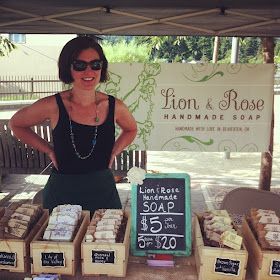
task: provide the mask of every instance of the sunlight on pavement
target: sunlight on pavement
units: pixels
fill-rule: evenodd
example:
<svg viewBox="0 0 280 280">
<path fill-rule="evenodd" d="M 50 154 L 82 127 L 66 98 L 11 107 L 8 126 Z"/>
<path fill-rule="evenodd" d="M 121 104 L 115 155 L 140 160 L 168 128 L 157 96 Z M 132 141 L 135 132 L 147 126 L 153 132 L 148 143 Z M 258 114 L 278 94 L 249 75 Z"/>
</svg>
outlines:
<svg viewBox="0 0 280 280">
<path fill-rule="evenodd" d="M 12 196 L 14 197 L 10 200 L 14 202 L 15 201 L 24 200 L 28 200 L 33 198 L 37 192 L 36 191 L 33 191 L 29 192 L 25 192 L 19 193 L 14 196 Z"/>
</svg>

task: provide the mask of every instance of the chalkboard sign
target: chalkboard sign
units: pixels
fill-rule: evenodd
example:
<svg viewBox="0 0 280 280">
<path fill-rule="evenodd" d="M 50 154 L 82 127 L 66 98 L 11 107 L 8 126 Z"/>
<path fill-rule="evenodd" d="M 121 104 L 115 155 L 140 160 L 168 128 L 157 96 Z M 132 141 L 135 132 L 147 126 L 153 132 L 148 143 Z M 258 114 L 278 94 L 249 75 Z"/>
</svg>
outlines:
<svg viewBox="0 0 280 280">
<path fill-rule="evenodd" d="M 169 174 L 147 174 L 142 185 L 132 185 L 132 191 L 131 196 L 132 200 L 131 211 L 132 216 L 131 235 L 131 246 L 133 255 L 143 256 L 150 253 L 181 255 L 191 255 L 191 221 L 190 188 L 190 182 L 189 175 L 185 174 Z"/>
<path fill-rule="evenodd" d="M 96 263 L 113 264 L 115 263 L 115 251 L 109 251 L 101 250 L 103 251 L 92 250 L 92 263 Z"/>
<path fill-rule="evenodd" d="M 2 252 L 0 252 L 0 267 L 1 265 L 3 266 L 7 266 L 16 267 L 16 253 Z"/>
<path fill-rule="evenodd" d="M 64 253 L 60 252 L 51 252 L 43 253 L 42 251 L 41 256 L 41 265 L 44 267 L 65 267 L 65 262 Z"/>
<path fill-rule="evenodd" d="M 280 260 L 272 260 L 270 270 L 270 275 L 273 276 L 280 276 Z"/>
<path fill-rule="evenodd" d="M 240 261 L 238 260 L 226 259 L 220 258 L 216 258 L 215 265 L 215 272 L 220 273 L 222 273 L 228 275 L 228 274 L 237 276 L 239 275 L 240 267 Z"/>
</svg>

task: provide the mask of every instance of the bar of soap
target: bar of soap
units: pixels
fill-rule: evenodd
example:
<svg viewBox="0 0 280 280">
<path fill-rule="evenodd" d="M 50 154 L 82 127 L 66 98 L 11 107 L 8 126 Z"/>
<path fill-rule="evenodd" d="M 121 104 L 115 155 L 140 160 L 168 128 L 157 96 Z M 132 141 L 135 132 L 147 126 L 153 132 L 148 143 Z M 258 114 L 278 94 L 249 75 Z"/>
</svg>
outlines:
<svg viewBox="0 0 280 280">
<path fill-rule="evenodd" d="M 17 237 L 22 238 L 26 235 L 27 231 L 26 229 L 16 228 L 9 227 L 8 229 L 8 233 Z"/>
<path fill-rule="evenodd" d="M 30 216 L 18 213 L 14 213 L 11 215 L 11 219 L 12 218 L 25 221 L 30 222 L 31 218 Z"/>
<path fill-rule="evenodd" d="M 46 230 L 44 233 L 43 239 L 47 240 L 60 241 L 70 241 L 72 239 L 73 233 L 73 232 L 65 230 Z"/>
<path fill-rule="evenodd" d="M 36 215 L 36 210 L 31 208 L 28 208 L 20 207 L 15 210 L 16 213 L 20 213 L 25 215 L 30 216 Z"/>
<path fill-rule="evenodd" d="M 112 224 L 107 225 L 101 224 L 98 223 L 95 230 L 98 231 L 106 231 L 110 230 L 116 232 L 118 230 L 119 226 Z"/>
<path fill-rule="evenodd" d="M 123 216 L 123 210 L 119 209 L 106 209 L 104 213 L 106 215 L 119 215 Z"/>
<path fill-rule="evenodd" d="M 116 235 L 114 231 L 97 231 L 94 233 L 94 237 L 97 239 L 115 239 L 116 237 Z"/>
<path fill-rule="evenodd" d="M 114 225 L 120 225 L 121 223 L 121 221 L 120 220 L 110 219 L 103 219 L 99 221 L 98 220 L 98 225 L 111 225 L 109 224 Z"/>
<path fill-rule="evenodd" d="M 114 219 L 120 221 L 122 220 L 123 216 L 121 215 L 105 214 L 104 214 L 102 218 L 102 220 L 105 219 Z"/>
<path fill-rule="evenodd" d="M 12 219 L 8 221 L 8 227 L 15 228 L 17 228 L 27 230 L 28 226 L 28 225 L 29 224 L 25 225 L 21 223 L 17 220 L 16 219 Z"/>
<path fill-rule="evenodd" d="M 74 217 L 66 215 L 51 215 L 49 218 L 49 224 L 59 224 L 57 223 L 72 225 L 76 225 L 78 221 L 78 219 Z"/>
</svg>

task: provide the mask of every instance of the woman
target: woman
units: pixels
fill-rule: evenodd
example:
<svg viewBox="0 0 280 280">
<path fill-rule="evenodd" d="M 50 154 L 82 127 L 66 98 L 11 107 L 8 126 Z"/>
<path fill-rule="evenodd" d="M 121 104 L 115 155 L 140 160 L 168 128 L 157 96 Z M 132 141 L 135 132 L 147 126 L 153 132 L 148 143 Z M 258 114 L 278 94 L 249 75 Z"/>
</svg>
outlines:
<svg viewBox="0 0 280 280">
<path fill-rule="evenodd" d="M 23 142 L 47 154 L 53 163 L 54 167 L 43 192 L 43 207 L 51 210 L 59 204 L 80 204 L 84 209 L 93 212 L 99 208 L 121 208 L 121 204 L 112 173 L 110 168 L 116 155 L 133 141 L 137 132 L 136 123 L 132 115 L 122 101 L 104 93 L 96 90 L 98 84 L 107 80 L 107 73 L 108 63 L 101 47 L 93 38 L 84 36 L 72 39 L 62 49 L 58 63 L 60 80 L 67 84 L 71 84 L 73 88 L 39 100 L 33 104 L 18 111 L 10 120 L 10 126 L 16 136 Z M 41 123 L 49 119 L 52 128 L 53 142 L 53 147 L 30 129 L 33 125 Z M 122 130 L 115 142 L 115 122 Z"/>
</svg>

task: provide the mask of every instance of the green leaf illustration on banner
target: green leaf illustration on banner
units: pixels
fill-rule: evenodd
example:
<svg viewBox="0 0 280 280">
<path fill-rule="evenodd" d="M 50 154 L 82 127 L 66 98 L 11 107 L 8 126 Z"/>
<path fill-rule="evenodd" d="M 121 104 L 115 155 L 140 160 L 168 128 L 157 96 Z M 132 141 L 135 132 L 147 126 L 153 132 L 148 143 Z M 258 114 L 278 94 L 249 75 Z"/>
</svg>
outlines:
<svg viewBox="0 0 280 280">
<path fill-rule="evenodd" d="M 114 96 L 117 97 L 119 92 L 120 92 L 120 84 L 122 77 L 120 75 L 110 72 L 109 73 L 109 80 L 110 81 L 106 82 L 104 90 L 106 93 Z"/>
<path fill-rule="evenodd" d="M 199 63 L 191 66 L 192 71 L 189 75 L 185 74 L 183 74 L 185 78 L 193 82 L 205 82 L 213 78 L 213 77 L 220 76 L 220 77 L 224 76 L 224 72 L 222 71 L 218 71 L 219 64 L 211 64 Z"/>
<path fill-rule="evenodd" d="M 209 139 L 208 141 L 204 141 L 192 136 L 188 135 L 189 136 L 180 136 L 172 138 L 167 141 L 162 145 L 161 150 L 164 150 L 166 147 L 168 145 L 173 147 L 173 151 L 175 147 L 176 152 L 177 151 L 188 150 L 193 150 L 188 148 L 187 149 L 187 145 L 185 145 L 189 143 L 193 144 L 193 143 L 197 145 L 202 152 L 203 150 L 204 152 L 205 148 L 204 146 L 208 146 L 213 145 L 214 142 L 213 139 Z"/>
<path fill-rule="evenodd" d="M 105 85 L 104 90 L 105 92 L 121 99 L 127 106 L 132 114 L 141 109 L 141 103 L 145 103 L 144 107 L 148 109 L 143 113 L 143 119 L 137 121 L 138 130 L 137 139 L 141 139 L 141 141 L 144 145 L 145 149 L 148 150 L 148 140 L 154 127 L 152 119 L 152 115 L 153 111 L 155 105 L 152 99 L 155 95 L 156 83 L 155 77 L 161 73 L 161 65 L 158 63 L 154 63 L 150 64 L 146 63 L 147 64 L 143 64 L 143 69 L 138 76 L 138 80 L 134 87 L 126 93 L 121 96 L 118 96 L 120 91 L 120 84 L 123 78 L 119 75 L 115 73 L 109 72 L 110 79 Z M 128 149 L 137 149 L 139 145 L 134 144 L 130 146 L 129 145 Z M 116 130 L 116 135 L 119 135 L 120 130 L 118 127 Z"/>
</svg>

